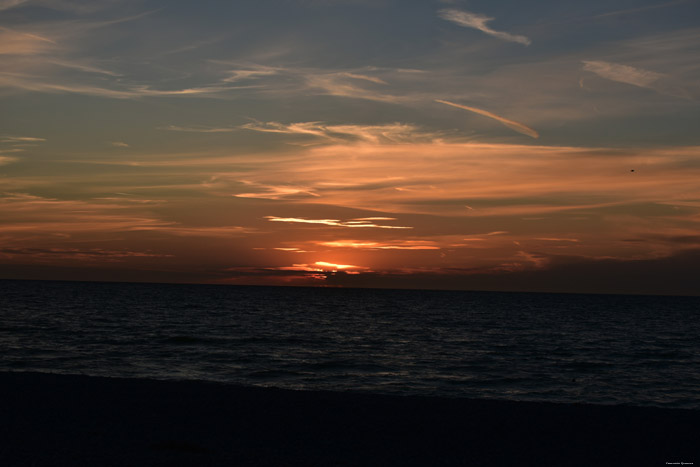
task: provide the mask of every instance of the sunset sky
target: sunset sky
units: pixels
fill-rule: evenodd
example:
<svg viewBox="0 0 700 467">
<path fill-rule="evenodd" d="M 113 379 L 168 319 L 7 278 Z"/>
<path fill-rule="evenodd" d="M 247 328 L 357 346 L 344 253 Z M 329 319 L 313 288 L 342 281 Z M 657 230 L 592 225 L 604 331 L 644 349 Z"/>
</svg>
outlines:
<svg viewBox="0 0 700 467">
<path fill-rule="evenodd" d="M 607 1 L 269 0 L 205 1 L 159 0 L 0 0 L 0 278 L 134 281 L 542 291 L 700 294 L 700 0 Z"/>
</svg>

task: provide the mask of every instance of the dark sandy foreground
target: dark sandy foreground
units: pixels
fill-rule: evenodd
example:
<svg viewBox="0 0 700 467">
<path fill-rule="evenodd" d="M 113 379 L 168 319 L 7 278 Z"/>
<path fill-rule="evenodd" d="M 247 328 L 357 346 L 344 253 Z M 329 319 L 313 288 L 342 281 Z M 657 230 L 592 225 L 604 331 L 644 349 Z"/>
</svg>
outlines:
<svg viewBox="0 0 700 467">
<path fill-rule="evenodd" d="M 202 382 L 168 382 L 25 373 L 0 373 L 0 466 L 40 466 L 55 465 L 88 466 L 192 465 L 331 466 L 337 465 L 426 466 L 454 465 L 575 466 L 624 465 L 663 466 L 670 462 L 692 462 L 700 466 L 700 411 L 665 409 L 468 400 L 295 391 L 241 387 Z"/>
</svg>

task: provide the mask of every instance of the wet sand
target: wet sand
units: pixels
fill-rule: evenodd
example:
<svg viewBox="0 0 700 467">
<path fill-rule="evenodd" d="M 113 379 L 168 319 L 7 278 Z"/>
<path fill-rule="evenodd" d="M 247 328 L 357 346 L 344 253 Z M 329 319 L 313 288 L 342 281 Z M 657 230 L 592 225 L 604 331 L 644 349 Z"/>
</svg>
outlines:
<svg viewBox="0 0 700 467">
<path fill-rule="evenodd" d="M 0 465 L 7 466 L 152 466 L 190 465 L 195 466 L 444 466 L 453 465 L 578 466 L 625 465 L 660 466 L 682 462 L 700 464 L 700 411 L 673 409 L 392 396 L 254 388 L 195 381 L 173 382 L 25 373 L 0 373 Z"/>
</svg>

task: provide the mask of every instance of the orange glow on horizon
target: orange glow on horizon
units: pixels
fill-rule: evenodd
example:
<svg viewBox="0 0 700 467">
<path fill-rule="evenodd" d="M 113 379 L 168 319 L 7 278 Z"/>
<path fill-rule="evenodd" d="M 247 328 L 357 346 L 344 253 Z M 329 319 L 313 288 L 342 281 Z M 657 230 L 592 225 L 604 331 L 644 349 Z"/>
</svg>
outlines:
<svg viewBox="0 0 700 467">
<path fill-rule="evenodd" d="M 417 240 L 395 241 L 381 243 L 379 242 L 364 242 L 348 240 L 339 240 L 341 241 L 318 242 L 319 245 L 337 248 L 349 248 L 375 250 L 437 250 L 441 248 L 433 241 L 425 240 L 415 241 Z"/>
<path fill-rule="evenodd" d="M 328 268 L 333 270 L 356 269 L 367 269 L 367 268 L 359 266 L 352 265 L 338 264 L 327 262 L 319 261 L 314 263 L 315 265 L 325 269 Z"/>
</svg>

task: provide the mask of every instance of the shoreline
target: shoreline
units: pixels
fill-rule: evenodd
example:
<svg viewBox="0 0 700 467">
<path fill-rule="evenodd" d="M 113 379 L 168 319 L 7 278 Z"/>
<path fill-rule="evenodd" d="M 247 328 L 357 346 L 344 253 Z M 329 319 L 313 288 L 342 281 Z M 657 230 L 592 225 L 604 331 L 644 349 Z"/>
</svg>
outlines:
<svg viewBox="0 0 700 467">
<path fill-rule="evenodd" d="M 170 381 L 112 378 L 25 372 L 0 372 L 0 465 L 209 465 L 214 466 L 345 465 L 568 465 L 663 465 L 676 462 L 700 464 L 700 449 L 696 443 L 700 432 L 700 411 L 686 409 L 505 401 L 292 390 L 231 385 L 204 381 Z"/>
</svg>

